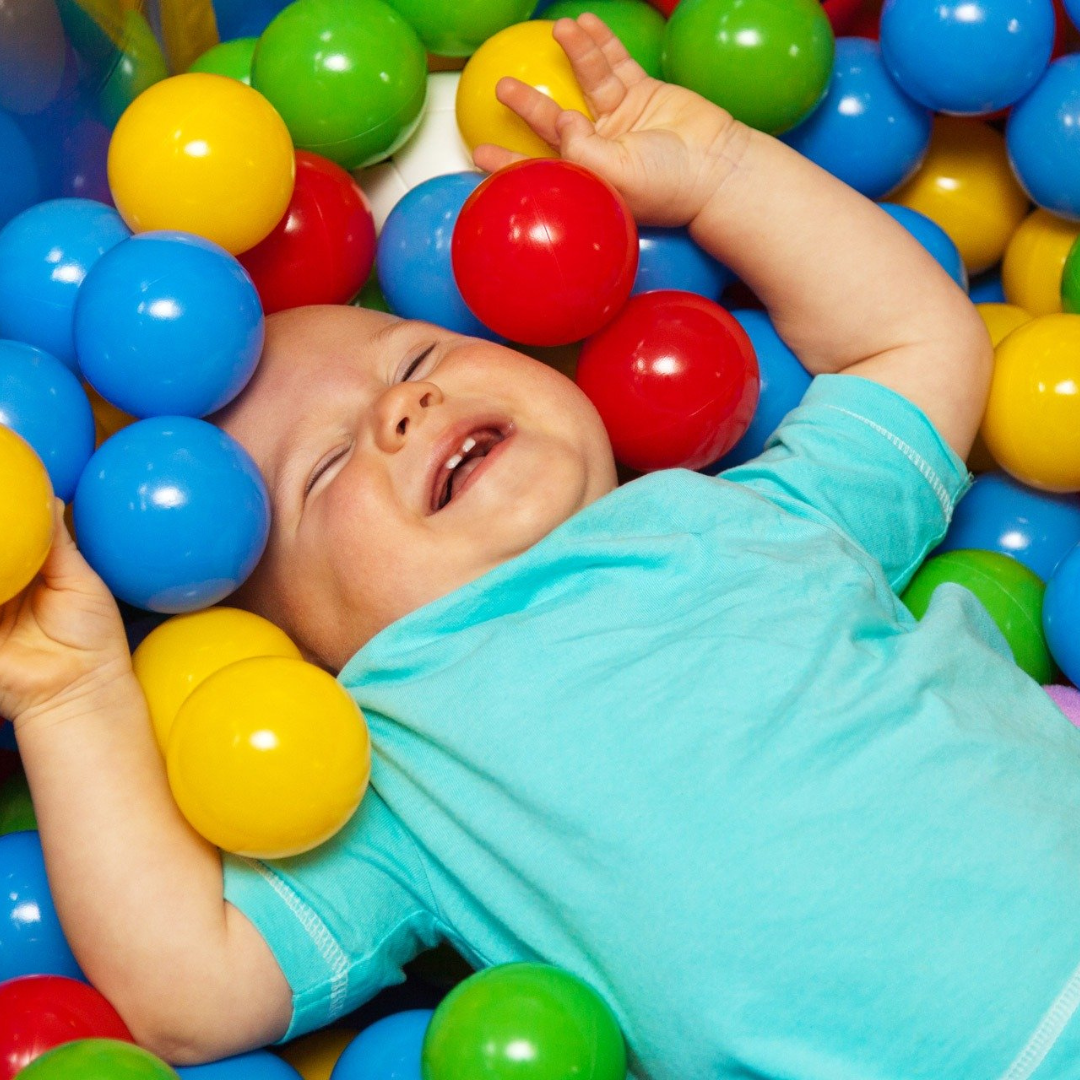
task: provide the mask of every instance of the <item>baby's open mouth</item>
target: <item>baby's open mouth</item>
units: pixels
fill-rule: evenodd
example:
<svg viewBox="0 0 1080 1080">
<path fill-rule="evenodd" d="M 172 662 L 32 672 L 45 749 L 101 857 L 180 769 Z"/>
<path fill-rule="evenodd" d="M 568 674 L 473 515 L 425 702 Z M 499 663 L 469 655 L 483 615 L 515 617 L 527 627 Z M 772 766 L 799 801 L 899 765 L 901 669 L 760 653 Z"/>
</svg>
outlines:
<svg viewBox="0 0 1080 1080">
<path fill-rule="evenodd" d="M 437 512 L 447 505 L 460 493 L 468 479 L 479 466 L 491 449 L 505 439 L 506 433 L 496 427 L 480 427 L 466 435 L 459 444 L 451 448 L 450 454 L 436 470 L 431 491 L 431 513 Z"/>
</svg>

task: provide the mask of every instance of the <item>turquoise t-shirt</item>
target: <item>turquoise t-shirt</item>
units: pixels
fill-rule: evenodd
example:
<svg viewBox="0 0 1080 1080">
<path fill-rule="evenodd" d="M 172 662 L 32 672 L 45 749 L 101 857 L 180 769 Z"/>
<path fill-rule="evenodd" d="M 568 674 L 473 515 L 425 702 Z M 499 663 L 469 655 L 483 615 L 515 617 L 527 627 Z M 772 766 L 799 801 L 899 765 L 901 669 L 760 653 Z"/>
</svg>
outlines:
<svg viewBox="0 0 1080 1080">
<path fill-rule="evenodd" d="M 448 938 L 475 966 L 539 959 L 578 973 L 609 1001 L 627 1038 L 633 1075 L 651 1080 L 1022 1080 L 1080 1076 L 1080 753 L 1080 737 L 1040 688 L 1012 663 L 1006 643 L 971 593 L 946 585 L 918 624 L 895 595 L 943 533 L 969 475 L 920 411 L 896 393 L 855 376 L 819 377 L 758 459 L 715 478 L 677 469 L 649 475 L 616 490 L 565 522 L 526 553 L 383 630 L 353 658 L 339 677 L 365 711 L 375 747 L 371 790 L 353 821 L 327 845 L 302 857 L 265 864 L 226 858 L 226 895 L 265 935 L 295 994 L 290 1037 L 328 1023 L 401 976 L 400 966 L 427 945 Z"/>
</svg>

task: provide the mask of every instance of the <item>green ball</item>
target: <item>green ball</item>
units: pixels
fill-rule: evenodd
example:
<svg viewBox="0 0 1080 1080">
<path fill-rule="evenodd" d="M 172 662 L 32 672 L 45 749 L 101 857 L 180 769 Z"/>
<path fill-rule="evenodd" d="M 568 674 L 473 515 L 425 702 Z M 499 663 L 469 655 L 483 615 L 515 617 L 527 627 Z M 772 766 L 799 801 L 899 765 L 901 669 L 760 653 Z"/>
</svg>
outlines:
<svg viewBox="0 0 1080 1080">
<path fill-rule="evenodd" d="M 472 976 L 453 989 L 436 1009 L 425 1035 L 422 1051 L 423 1080 L 568 1080 L 624 1080 L 627 1066 L 624 1040 L 615 1018 L 605 1001 L 577 976 L 544 964 L 517 963 L 491 967 Z"/>
<path fill-rule="evenodd" d="M 900 598 L 916 618 L 921 619 L 927 610 L 934 589 L 945 583 L 956 583 L 972 592 L 988 612 L 1008 642 L 1018 666 L 1039 683 L 1045 684 L 1053 680 L 1054 666 L 1042 629 L 1042 607 L 1045 584 L 1034 572 L 1010 557 L 996 552 L 977 550 L 956 550 L 931 558 L 924 563 Z"/>
<path fill-rule="evenodd" d="M 697 92 L 752 127 L 774 134 L 790 129 L 807 117 L 826 94 L 833 64 L 834 42 L 832 28 L 819 0 L 682 0 L 666 26 L 662 63 L 666 79 Z"/>
<path fill-rule="evenodd" d="M 0 836 L 19 831 L 30 831 L 38 828 L 27 779 L 23 773 L 17 772 L 0 785 Z"/>
<path fill-rule="evenodd" d="M 511 25 L 528 19 L 535 5 L 535 0 L 387 0 L 415 29 L 428 51 L 438 56 L 469 56 L 491 36 Z"/>
<path fill-rule="evenodd" d="M 542 13 L 542 18 L 552 20 L 564 17 L 574 18 L 586 12 L 590 12 L 602 19 L 622 42 L 634 60 L 653 78 L 663 78 L 661 56 L 666 22 L 658 11 L 643 0 L 559 0 Z"/>
<path fill-rule="evenodd" d="M 295 0 L 272 21 L 259 40 L 253 60 L 252 86 L 267 97 L 285 120 L 297 148 L 318 153 L 352 170 L 387 158 L 407 140 L 420 121 L 427 89 L 427 69 L 425 49 L 410 24 L 382 0 Z"/>
<path fill-rule="evenodd" d="M 357 295 L 349 302 L 354 306 L 392 314 L 390 307 L 386 300 L 379 283 L 374 264 L 367 280 Z"/>
<path fill-rule="evenodd" d="M 101 117 L 108 127 L 114 127 L 123 113 L 139 94 L 169 75 L 167 63 L 153 30 L 143 15 L 136 11 L 129 11 L 124 17 L 121 47 L 114 64 L 100 91 L 98 104 Z"/>
<path fill-rule="evenodd" d="M 252 37 L 244 37 L 230 40 L 214 46 L 202 54 L 189 68 L 189 72 L 216 74 L 235 79 L 250 87 L 252 62 L 258 38 Z"/>
<path fill-rule="evenodd" d="M 1080 243 L 1074 242 L 1070 249 L 1064 265 L 1061 286 L 1061 295 L 1063 310 L 1067 313 L 1080 313 Z"/>
<path fill-rule="evenodd" d="M 79 1040 L 60 1045 L 38 1057 L 18 1073 L 20 1080 L 179 1080 L 177 1072 L 156 1056 L 133 1044 L 116 1040 L 95 1038 Z"/>
</svg>

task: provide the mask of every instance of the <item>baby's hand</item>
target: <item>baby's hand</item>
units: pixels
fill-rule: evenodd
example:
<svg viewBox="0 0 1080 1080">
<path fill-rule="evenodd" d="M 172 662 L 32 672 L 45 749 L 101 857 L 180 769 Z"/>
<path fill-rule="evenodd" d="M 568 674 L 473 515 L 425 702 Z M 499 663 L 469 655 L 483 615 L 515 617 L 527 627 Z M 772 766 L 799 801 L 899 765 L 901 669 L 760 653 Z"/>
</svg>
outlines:
<svg viewBox="0 0 1080 1080">
<path fill-rule="evenodd" d="M 567 55 L 596 123 L 577 111 L 565 110 L 544 94 L 514 78 L 502 78 L 495 89 L 498 100 L 518 114 L 544 140 L 568 160 L 592 170 L 617 188 L 627 201 L 634 216 L 642 224 L 679 226 L 691 223 L 736 164 L 746 130 L 725 111 L 687 89 L 652 79 L 629 55 L 623 45 L 597 16 L 583 13 L 576 21 L 568 18 L 557 20 L 553 34 Z M 491 172 L 523 157 L 504 148 L 485 143 L 476 148 L 473 158 L 479 167 Z"/>
<path fill-rule="evenodd" d="M 63 504 L 57 499 L 55 538 L 50 552 L 37 578 L 18 596 L 0 607 L 0 716 L 12 719 L 18 728 L 36 718 L 80 711 L 80 704 L 102 700 L 115 680 L 131 677 L 131 663 L 120 613 L 109 591 L 79 553 L 63 522 Z"/>
</svg>

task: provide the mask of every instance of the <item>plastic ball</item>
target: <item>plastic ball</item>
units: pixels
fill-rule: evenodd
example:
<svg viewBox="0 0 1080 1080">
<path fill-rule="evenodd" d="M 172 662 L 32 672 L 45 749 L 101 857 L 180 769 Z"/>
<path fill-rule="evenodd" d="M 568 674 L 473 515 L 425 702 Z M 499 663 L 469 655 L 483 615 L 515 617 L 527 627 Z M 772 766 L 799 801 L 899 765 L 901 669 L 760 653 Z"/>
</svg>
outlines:
<svg viewBox="0 0 1080 1080">
<path fill-rule="evenodd" d="M 383 1018 L 366 1028 L 350 1042 L 341 1055 L 333 1071 L 333 1080 L 421 1080 L 421 1055 L 424 1038 L 433 1015 L 433 1010 L 416 1009 L 396 1013 Z"/>
<path fill-rule="evenodd" d="M 15 772 L 0 784 L 0 836 L 19 831 L 35 830 L 37 826 L 36 817 L 26 777 L 22 772 Z M 11 732 L 11 725 L 0 725 L 0 748 L 5 744 L 3 736 Z"/>
<path fill-rule="evenodd" d="M 389 4 L 414 27 L 427 51 L 440 56 L 469 56 L 488 39 L 508 26 L 521 22 L 529 17 L 535 5 L 533 0 L 434 0 L 388 0 Z"/>
<path fill-rule="evenodd" d="M 366 197 L 350 174 L 330 160 L 304 151 L 296 152 L 296 184 L 286 214 L 266 239 L 240 257 L 240 262 L 251 276 L 267 314 L 304 305 L 347 303 L 360 290 L 372 268 L 376 248 L 375 225 Z"/>
<path fill-rule="evenodd" d="M 107 179 L 107 156 L 111 130 L 91 117 L 75 123 L 64 137 L 61 148 L 61 168 L 58 194 L 63 197 L 90 199 L 112 206 L 112 198 Z"/>
<path fill-rule="evenodd" d="M 456 115 L 461 134 L 470 150 L 483 143 L 492 143 L 534 158 L 558 158 L 558 153 L 531 130 L 523 120 L 495 98 L 495 86 L 503 76 L 512 76 L 544 93 L 565 109 L 578 111 L 591 118 L 592 114 L 565 54 L 552 35 L 553 23 L 546 20 L 535 20 L 511 26 L 488 39 L 472 56 L 461 74 L 456 101 Z"/>
<path fill-rule="evenodd" d="M 1068 221 L 1039 208 L 1030 214 L 1015 232 L 1006 249 L 1002 264 L 1002 284 L 1007 301 L 1035 316 L 1062 312 L 1061 285 L 1064 266 L 1069 252 L 1080 233 L 1080 223 Z"/>
<path fill-rule="evenodd" d="M 259 37 L 271 22 L 292 0 L 213 0 L 212 6 L 221 42 L 225 42 L 245 37 Z"/>
<path fill-rule="evenodd" d="M 63 933 L 50 893 L 40 840 L 37 832 L 15 832 L 0 837 L 0 982 L 29 975 L 54 975 L 85 981 Z"/>
<path fill-rule="evenodd" d="M 0 233 L 0 336 L 39 346 L 77 372 L 77 365 L 73 333 L 73 314 L 77 291 L 90 268 L 106 252 L 130 236 L 130 232 L 114 209 L 86 199 L 59 199 L 38 204 L 13 218 Z"/>
<path fill-rule="evenodd" d="M 97 990 L 85 983 L 65 977 L 41 975 L 20 977 L 0 984 L 0 1080 L 10 1080 L 29 1063 L 55 1047 L 78 1039 L 95 1037 L 134 1042 L 132 1035 L 115 1009 Z"/>
<path fill-rule="evenodd" d="M 357 174 L 360 184 L 370 203 L 377 229 L 381 230 L 391 211 L 408 192 L 433 177 L 466 171 L 475 171 L 471 153 L 460 132 L 456 116 L 456 99 L 461 72 L 432 72 L 428 78 L 428 99 L 420 124 L 406 142 L 386 161 L 370 167 Z M 476 173 L 481 180 L 484 174 Z"/>
<path fill-rule="evenodd" d="M 886 0 L 881 14 L 880 29 L 882 53 L 890 73 L 907 95 L 936 111 L 960 115 L 980 115 L 996 111 L 1016 102 L 1034 87 L 1050 61 L 1056 27 L 1052 0 Z"/>
<path fill-rule="evenodd" d="M 282 1059 L 266 1050 L 256 1050 L 201 1065 L 180 1067 L 176 1070 L 181 1080 L 302 1080 L 296 1070 Z"/>
<path fill-rule="evenodd" d="M 144 15 L 135 9 L 123 13 L 117 43 L 118 49 L 103 85 L 98 93 L 98 111 L 106 124 L 112 129 L 123 114 L 142 93 L 169 76 L 168 63 L 152 28 Z"/>
<path fill-rule="evenodd" d="M 804 122 L 784 135 L 784 142 L 870 199 L 880 199 L 903 182 L 919 167 L 931 139 L 932 112 L 904 95 L 885 70 L 877 43 L 860 38 L 837 39 L 832 76 L 825 99 Z"/>
<path fill-rule="evenodd" d="M 402 317 L 427 321 L 465 335 L 492 338 L 496 336 L 469 310 L 454 279 L 451 263 L 451 244 L 455 225 L 464 203 L 485 177 L 475 171 L 435 177 L 417 186 L 398 202 L 387 219 L 379 239 L 377 265 L 380 287 L 392 311 Z"/>
<path fill-rule="evenodd" d="M 672 289 L 697 293 L 711 300 L 718 300 L 725 289 L 736 280 L 734 274 L 705 251 L 693 240 L 686 228 L 670 228 L 646 226 L 639 228 L 639 252 L 638 267 L 631 292 L 632 296 L 653 290 Z"/>
<path fill-rule="evenodd" d="M 351 1029 L 333 1027 L 321 1029 L 291 1041 L 276 1052 L 306 1080 L 330 1080 L 335 1065 L 346 1048 L 357 1036 L 357 1032 Z"/>
<path fill-rule="evenodd" d="M 247 611 L 226 607 L 216 607 L 203 611 L 175 616 L 149 632 L 132 656 L 133 668 L 145 695 L 158 744 L 164 754 L 175 716 L 185 700 L 206 678 L 234 662 L 260 656 L 276 656 L 300 659 L 301 653 L 285 633 L 268 620 Z"/>
<path fill-rule="evenodd" d="M 1080 685 L 1080 548 L 1074 547 L 1060 560 L 1047 584 L 1042 611 L 1042 625 L 1049 648 L 1057 664 L 1072 683 Z"/>
<path fill-rule="evenodd" d="M 0 603 L 5 603 L 27 586 L 43 564 L 51 546 L 54 526 L 53 493 L 46 468 L 29 443 L 9 427 L 0 425 L 0 476 L 4 477 L 0 490 L 0 520 L 6 524 L 0 535 Z"/>
<path fill-rule="evenodd" d="M 388 157 L 409 137 L 421 117 L 426 93 L 427 70 L 425 49 L 410 24 L 382 0 L 354 0 L 346 6 L 335 0 L 295 0 L 276 17 L 260 38 L 253 64 L 252 85 L 269 99 L 287 123 L 297 148 L 313 151 L 351 170 Z"/>
<path fill-rule="evenodd" d="M 599 994 L 578 977 L 554 967 L 529 962 L 494 966 L 473 975 L 452 990 L 435 1011 L 422 1047 L 423 1074 L 426 1080 L 459 1080 L 463 1077 L 482 1076 L 498 1080 L 562 1080 L 573 1075 L 597 1080 L 623 1080 L 627 1069 L 625 1045 L 616 1018 Z"/>
<path fill-rule="evenodd" d="M 746 431 L 758 400 L 759 372 L 750 337 L 728 311 L 696 294 L 673 291 L 657 291 L 633 297 L 611 323 L 583 344 L 575 380 L 602 416 L 617 462 L 642 473 L 667 467 L 702 468 L 724 455 Z"/>
<path fill-rule="evenodd" d="M 188 72 L 219 75 L 235 79 L 248 86 L 251 86 L 251 71 L 254 54 L 258 41 L 258 37 L 241 37 L 220 43 L 207 50 L 189 67 Z"/>
<path fill-rule="evenodd" d="M 468 198 L 459 216 L 452 240 L 453 273 L 467 305 L 482 322 L 499 335 L 528 344 L 559 345 L 584 338 L 608 322 L 628 298 L 637 268 L 638 240 L 635 222 L 624 200 L 612 186 L 584 168 L 566 161 L 526 160 L 515 163 L 491 175 Z"/>
<path fill-rule="evenodd" d="M 1061 289 L 1061 297 L 1062 307 L 1065 312 L 1073 314 L 1080 312 L 1080 245 L 1074 242 L 1066 259 L 1062 274 Z"/>
<path fill-rule="evenodd" d="M 254 372 L 264 340 L 263 313 L 254 284 L 235 258 L 213 243 L 186 233 L 151 232 L 137 235 L 113 248 L 94 266 L 80 290 L 75 313 L 75 341 L 80 367 L 87 381 L 109 402 L 136 417 L 168 415 L 203 416 L 222 408 L 242 390 Z"/>
<path fill-rule="evenodd" d="M 18 115 L 38 114 L 47 108 L 60 93 L 64 77 L 66 40 L 57 5 L 53 0 L 25 0 L 17 4 L 5 5 L 3 9 L 3 32 L 0 36 L 0 108 Z"/>
<path fill-rule="evenodd" d="M 1016 664 L 1032 678 L 1043 684 L 1053 681 L 1053 664 L 1042 630 L 1042 610 L 1044 583 L 1035 573 L 1014 559 L 1000 553 L 978 550 L 955 550 L 928 559 L 917 572 L 900 598 L 917 619 L 921 619 L 928 609 L 933 592 L 945 583 L 960 585 L 973 593 L 994 621 L 1011 648 Z"/>
<path fill-rule="evenodd" d="M 1005 303 L 977 303 L 976 307 L 990 336 L 992 345 L 996 347 L 1011 332 L 1031 320 L 1033 316 L 1019 307 Z"/>
<path fill-rule="evenodd" d="M 0 110 L 0 159 L 5 163 L 0 179 L 0 228 L 7 224 L 9 220 L 38 201 L 41 193 L 41 182 L 39 170 L 32 146 L 15 122 L 5 113 Z"/>
<path fill-rule="evenodd" d="M 924 214 L 905 206 L 901 206 L 891 203 L 880 203 L 881 208 L 909 231 L 935 259 L 939 264 L 960 287 L 966 290 L 968 281 L 966 269 L 957 246 L 941 227 Z"/>
<path fill-rule="evenodd" d="M 811 376 L 776 331 L 768 315 L 762 311 L 743 310 L 733 312 L 734 317 L 748 335 L 756 357 L 759 371 L 759 397 L 753 416 L 744 433 L 730 450 L 714 464 L 707 466 L 704 471 L 713 475 L 757 457 L 763 452 L 766 442 L 786 415 L 800 403 L 811 382 Z"/>
<path fill-rule="evenodd" d="M 563 17 L 576 18 L 587 11 L 594 14 L 606 24 L 624 45 L 632 58 L 651 76 L 658 79 L 663 78 L 661 58 L 665 28 L 664 17 L 642 0 L 559 0 L 543 9 L 543 18 L 554 21 Z"/>
<path fill-rule="evenodd" d="M 93 1080 L 178 1080 L 178 1074 L 162 1060 L 141 1047 L 117 1040 L 90 1038 L 64 1044 L 37 1058 L 19 1074 L 19 1080 Z"/>
<path fill-rule="evenodd" d="M 236 441 L 204 421 L 183 417 L 162 417 L 140 421 L 121 430 L 98 449 L 83 472 L 74 499 L 74 523 L 82 553 L 116 596 L 134 606 L 168 614 L 192 611 L 218 602 L 237 588 L 253 570 L 265 546 L 269 531 L 269 500 L 265 485 L 252 459 Z"/>
<path fill-rule="evenodd" d="M 1080 315 L 1058 314 L 1038 317 L 1012 331 L 996 349 L 991 388 L 981 430 L 987 446 L 997 463 L 1022 482 L 1045 491 L 1063 492 L 1080 491 L 1080 398 L 1075 390 L 1080 379 Z"/>
<path fill-rule="evenodd" d="M 1071 54 L 1055 61 L 1033 90 L 1011 110 L 1006 128 L 1007 147 L 1013 170 L 1025 191 L 1039 206 L 1072 219 L 1080 219 L 1080 54 Z"/>
<path fill-rule="evenodd" d="M 1000 262 L 1011 238 L 1028 214 L 1029 202 L 1010 169 L 1003 137 L 986 123 L 941 116 L 935 121 L 928 154 L 918 172 L 898 191 L 891 196 L 891 201 L 921 212 L 939 225 L 956 245 L 969 274 L 979 274 Z"/>
<path fill-rule="evenodd" d="M 234 254 L 246 251 L 268 235 L 286 210 L 294 184 L 294 155 L 289 133 L 280 116 L 262 95 L 234 79 L 210 74 L 190 73 L 163 80 L 141 94 L 121 118 L 114 131 L 108 157 L 108 175 L 114 201 L 123 218 L 134 231 L 177 230 L 203 236 Z"/>
<path fill-rule="evenodd" d="M 16 342 L 0 340 L 0 423 L 14 430 L 28 442 L 47 469 L 53 490 L 57 496 L 66 502 L 72 498 L 80 475 L 94 450 L 95 438 L 93 414 L 88 399 L 78 380 L 67 367 L 51 355 L 31 346 Z"/>
<path fill-rule="evenodd" d="M 833 65 L 834 35 L 818 0 L 743 0 L 739 4 L 723 0 L 683 0 L 667 23 L 662 59 L 665 79 L 693 90 L 731 113 L 737 119 L 773 135 L 796 126 L 812 112 L 826 93 Z"/>
<path fill-rule="evenodd" d="M 310 850 L 333 836 L 356 811 L 367 784 L 370 768 L 370 743 L 362 714 L 348 692 L 325 671 L 300 660 L 278 657 L 260 657 L 236 662 L 206 678 L 182 704 L 171 731 L 166 759 L 170 785 L 180 809 L 197 832 L 224 850 L 261 859 L 282 858 Z"/>
<path fill-rule="evenodd" d="M 972 303 L 1007 304 L 1001 277 L 1000 266 L 972 278 L 969 283 L 969 297 Z"/>
</svg>

